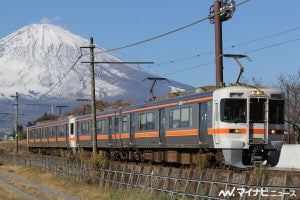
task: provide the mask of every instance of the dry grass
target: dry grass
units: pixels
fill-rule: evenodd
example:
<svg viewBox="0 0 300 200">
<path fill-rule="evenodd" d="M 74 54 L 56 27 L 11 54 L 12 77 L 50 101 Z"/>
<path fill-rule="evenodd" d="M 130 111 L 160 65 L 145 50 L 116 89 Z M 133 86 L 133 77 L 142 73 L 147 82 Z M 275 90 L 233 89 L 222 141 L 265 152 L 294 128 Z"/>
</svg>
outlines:
<svg viewBox="0 0 300 200">
<path fill-rule="evenodd" d="M 63 192 L 89 200 L 100 199 L 119 200 L 123 199 L 130 200 L 148 199 L 149 200 L 164 199 L 168 199 L 168 197 L 164 197 L 156 195 L 152 195 L 147 191 L 134 192 L 130 191 L 121 191 L 109 189 L 103 189 L 98 186 L 86 184 L 79 181 L 76 181 L 72 179 L 64 178 L 55 176 L 49 173 L 44 172 L 37 169 L 26 168 L 6 165 L 2 165 L 0 168 L 10 171 L 37 182 L 57 190 Z M 3 195 L 2 191 L 5 191 L 5 199 L 23 199 L 11 191 L 0 184 L 0 190 Z M 31 187 L 25 189 L 31 190 Z"/>
<path fill-rule="evenodd" d="M 6 153 L 4 154 L 12 153 L 16 153 L 16 141 L 0 141 L 0 153 Z M 25 154 L 23 153 L 28 153 L 28 145 L 26 140 L 22 140 L 18 141 L 18 149 L 19 153 Z"/>
<path fill-rule="evenodd" d="M 0 189 L 1 193 L 0 195 L 0 199 L 18 200 L 31 200 L 29 199 L 28 199 L 22 196 L 17 194 L 9 189 L 8 189 L 4 186 L 0 184 Z M 4 195 L 6 196 L 3 196 Z"/>
</svg>

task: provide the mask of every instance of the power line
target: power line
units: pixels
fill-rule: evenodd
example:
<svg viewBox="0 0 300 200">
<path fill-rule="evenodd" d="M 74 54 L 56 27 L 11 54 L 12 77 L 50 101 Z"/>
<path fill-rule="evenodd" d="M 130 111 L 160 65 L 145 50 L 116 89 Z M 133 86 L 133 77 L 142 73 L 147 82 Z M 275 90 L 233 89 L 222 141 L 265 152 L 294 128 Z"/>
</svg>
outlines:
<svg viewBox="0 0 300 200">
<path fill-rule="evenodd" d="M 195 21 L 191 23 L 175 29 L 159 35 L 145 39 L 140 41 L 123 46 L 115 48 L 112 49 L 99 52 L 95 52 L 94 54 L 97 54 L 110 52 L 120 50 L 126 48 L 127 48 L 145 43 L 153 40 L 158 39 L 165 36 L 169 35 L 184 29 L 188 28 L 197 24 L 213 17 L 215 15 L 213 14 L 206 17 Z M 240 3 L 233 6 L 233 8 L 235 8 L 251 0 L 244 0 L 244 1 Z M 227 10 L 232 9 L 232 7 L 227 7 L 229 8 L 224 9 L 221 11 L 216 14 L 218 14 L 222 13 Z"/>
<path fill-rule="evenodd" d="M 224 50 L 234 48 L 239 46 L 243 46 L 244 45 L 253 43 L 266 39 L 279 36 L 290 32 L 295 31 L 300 29 L 300 27 L 296 27 L 296 28 L 289 29 L 281 32 L 272 34 L 248 41 L 244 42 L 229 46 L 224 48 Z M 206 52 L 191 56 L 187 56 L 187 57 L 180 58 L 173 60 L 165 61 L 161 63 L 155 64 L 157 65 L 148 66 L 147 68 L 157 67 L 160 66 L 168 64 L 172 64 L 178 62 L 195 58 L 199 58 L 201 56 L 207 55 L 215 52 L 213 50 L 211 51 Z M 142 69 L 146 69 L 146 66 L 145 68 Z"/>
<path fill-rule="evenodd" d="M 211 15 L 204 18 L 197 20 L 196 21 L 191 23 L 175 29 L 165 33 L 137 42 L 123 46 L 99 52 L 95 52 L 94 55 L 97 54 L 110 52 L 120 50 L 126 48 L 127 48 L 141 44 L 157 39 L 174 33 L 187 28 L 195 25 L 208 19 L 209 19 L 215 15 Z M 81 58 L 83 56 L 89 55 L 90 54 L 83 55 L 81 54 L 75 62 L 70 68 L 67 72 L 63 78 L 62 78 L 55 84 L 45 93 L 40 96 L 39 99 L 39 100 L 44 97 L 52 91 L 58 84 L 62 82 L 62 81 L 69 73 L 74 67 Z M 244 1 L 238 4 L 234 5 L 234 9 L 235 8 L 251 0 L 244 0 Z M 222 12 L 226 11 L 228 9 L 233 9 L 231 8 L 225 8 L 227 9 L 223 10 L 216 14 L 220 14 Z"/>
<path fill-rule="evenodd" d="M 300 36 L 299 38 L 292 39 L 287 41 L 270 45 L 259 48 L 249 51 L 242 53 L 243 54 L 247 54 L 263 50 L 270 48 L 275 47 L 286 44 L 300 40 Z M 214 63 L 215 61 L 215 59 L 212 60 L 207 62 L 199 65 L 194 66 L 180 70 L 173 72 L 167 73 L 162 75 L 162 77 L 168 76 L 179 73 L 184 72 L 189 70 L 206 66 Z M 131 87 L 135 85 L 140 84 L 143 82 L 141 81 L 134 82 L 124 86 L 124 88 L 129 87 Z M 110 91 L 113 92 L 115 92 L 114 91 Z M 300 28 L 296 28 L 299 29 L 300 29 Z M 116 91 L 118 90 L 114 90 Z"/>
<path fill-rule="evenodd" d="M 38 99 L 39 100 L 40 100 L 48 94 L 58 85 L 66 78 L 69 73 L 75 66 L 81 58 L 82 56 L 81 54 L 74 63 L 69 69 L 66 73 L 62 78 L 57 81 L 59 82 L 57 82 L 45 93 L 41 95 Z"/>
<path fill-rule="evenodd" d="M 266 46 L 253 50 L 245 52 L 242 54 L 247 54 L 263 50 L 274 47 L 286 44 L 300 40 L 300 37 L 286 41 L 278 43 L 277 43 L 270 45 Z"/>
</svg>

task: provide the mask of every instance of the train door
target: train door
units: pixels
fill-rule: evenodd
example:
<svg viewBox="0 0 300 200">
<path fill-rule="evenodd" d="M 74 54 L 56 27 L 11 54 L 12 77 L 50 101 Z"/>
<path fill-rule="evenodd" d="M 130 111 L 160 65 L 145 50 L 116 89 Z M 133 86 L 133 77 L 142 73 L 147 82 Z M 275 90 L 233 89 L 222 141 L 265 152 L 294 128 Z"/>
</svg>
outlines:
<svg viewBox="0 0 300 200">
<path fill-rule="evenodd" d="M 110 117 L 108 119 L 108 138 L 109 144 L 108 144 L 110 148 L 113 144 L 112 140 L 113 128 L 113 119 L 114 118 Z"/>
<path fill-rule="evenodd" d="M 131 113 L 130 116 L 130 128 L 129 126 L 130 132 L 130 144 L 133 145 L 135 144 L 135 113 Z"/>
<path fill-rule="evenodd" d="M 199 104 L 199 139 L 201 144 L 207 144 L 208 142 L 208 137 L 207 133 L 209 120 L 208 105 L 207 101 Z"/>
<path fill-rule="evenodd" d="M 217 144 L 219 144 L 219 112 L 220 114 L 219 109 L 219 105 L 217 100 L 215 100 L 214 103 L 214 112 L 213 117 L 214 115 L 214 121 L 213 119 L 214 123 L 213 123 L 214 125 L 214 129 L 217 130 L 214 134 L 214 142 Z"/>
<path fill-rule="evenodd" d="M 163 109 L 159 109 L 159 144 L 165 144 L 165 124 L 166 120 L 165 115 L 165 108 L 161 108 Z"/>
<path fill-rule="evenodd" d="M 76 142 L 77 141 L 76 138 L 77 137 L 76 134 L 77 136 L 76 132 L 76 128 L 75 124 L 76 126 L 75 118 L 70 118 L 69 121 L 69 128 L 68 126 L 69 132 L 68 130 L 69 134 L 68 138 L 70 147 L 70 149 L 71 147 L 74 153 L 76 150 L 77 145 Z"/>
<path fill-rule="evenodd" d="M 266 143 L 268 142 L 269 118 L 269 103 L 268 98 L 262 97 L 250 97 L 249 101 L 248 99 L 249 105 L 249 111 L 247 116 L 249 124 L 248 128 L 249 138 L 249 143 Z"/>
<path fill-rule="evenodd" d="M 113 125 L 114 124 L 113 132 L 113 136 L 115 143 L 114 141 L 115 147 L 121 147 L 122 143 L 121 145 L 121 138 L 119 128 L 119 117 L 114 117 L 114 121 Z"/>
</svg>

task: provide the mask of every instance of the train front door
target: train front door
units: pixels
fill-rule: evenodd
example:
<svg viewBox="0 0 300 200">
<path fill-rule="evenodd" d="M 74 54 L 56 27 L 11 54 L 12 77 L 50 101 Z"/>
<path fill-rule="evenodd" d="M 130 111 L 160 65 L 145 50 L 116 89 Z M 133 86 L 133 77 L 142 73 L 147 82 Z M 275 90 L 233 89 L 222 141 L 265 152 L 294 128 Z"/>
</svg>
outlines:
<svg viewBox="0 0 300 200">
<path fill-rule="evenodd" d="M 249 124 L 248 128 L 249 138 L 249 143 L 252 144 L 264 143 L 264 144 L 268 143 L 269 122 L 269 99 L 265 97 L 251 97 L 248 99 L 249 111 L 247 117 Z"/>
</svg>

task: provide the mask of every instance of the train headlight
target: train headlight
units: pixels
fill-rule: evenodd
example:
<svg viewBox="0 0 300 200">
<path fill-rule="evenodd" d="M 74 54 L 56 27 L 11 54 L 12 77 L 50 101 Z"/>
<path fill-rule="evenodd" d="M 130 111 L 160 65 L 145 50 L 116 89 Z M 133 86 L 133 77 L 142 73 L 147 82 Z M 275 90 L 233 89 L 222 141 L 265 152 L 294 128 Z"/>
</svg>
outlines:
<svg viewBox="0 0 300 200">
<path fill-rule="evenodd" d="M 271 134 L 283 134 L 284 132 L 285 131 L 281 130 L 270 129 L 269 132 Z"/>
<path fill-rule="evenodd" d="M 229 132 L 232 133 L 240 134 L 242 132 L 241 129 L 230 129 Z"/>
<path fill-rule="evenodd" d="M 263 95 L 265 93 L 262 91 L 252 91 L 251 94 L 254 95 Z"/>
</svg>

